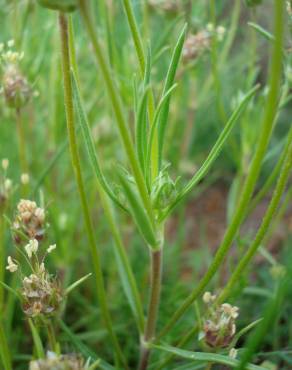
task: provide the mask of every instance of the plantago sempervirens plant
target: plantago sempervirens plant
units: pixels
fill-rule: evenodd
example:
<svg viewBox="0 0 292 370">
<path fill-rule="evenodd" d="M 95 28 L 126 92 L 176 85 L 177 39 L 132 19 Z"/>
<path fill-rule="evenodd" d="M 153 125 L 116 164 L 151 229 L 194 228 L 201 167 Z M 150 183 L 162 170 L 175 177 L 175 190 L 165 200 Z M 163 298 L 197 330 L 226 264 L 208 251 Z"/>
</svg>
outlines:
<svg viewBox="0 0 292 370">
<path fill-rule="evenodd" d="M 115 256 L 122 285 L 132 313 L 135 319 L 140 340 L 140 356 L 138 368 L 144 370 L 149 367 L 151 351 L 164 336 L 169 333 L 195 301 L 199 299 L 223 263 L 239 233 L 240 228 L 248 213 L 248 207 L 256 186 L 277 116 L 283 56 L 283 7 L 278 0 L 274 0 L 274 18 L 273 51 L 268 92 L 259 137 L 255 146 L 251 162 L 246 165 L 245 176 L 236 207 L 222 240 L 207 271 L 159 332 L 157 331 L 162 275 L 165 224 L 176 207 L 205 177 L 221 151 L 235 124 L 260 86 L 256 86 L 242 96 L 230 118 L 225 122 L 221 133 L 204 162 L 188 182 L 174 178 L 167 163 L 165 146 L 171 114 L 169 114 L 171 98 L 176 88 L 176 73 L 181 57 L 186 59 L 197 58 L 209 45 L 209 39 L 203 34 L 198 34 L 185 42 L 186 26 L 184 26 L 172 51 L 168 69 L 161 87 L 156 92 L 156 85 L 152 80 L 152 67 L 154 63 L 150 46 L 146 52 L 130 0 L 122 1 L 137 55 L 139 74 L 135 88 L 134 134 L 128 124 L 128 117 L 115 77 L 114 65 L 109 64 L 95 25 L 88 0 L 38 0 L 39 4 L 47 8 L 59 11 L 62 71 L 67 128 L 71 158 L 96 279 L 96 290 L 102 318 L 112 345 L 117 368 L 128 369 L 128 362 L 113 324 L 107 297 L 101 264 L 100 249 L 97 244 L 79 150 L 76 123 L 78 122 L 96 179 L 97 188 L 106 219 L 113 236 Z M 81 96 L 81 84 L 75 55 L 73 25 L 67 13 L 79 8 L 92 48 L 92 53 L 98 64 L 115 118 L 125 156 L 122 166 L 116 167 L 115 185 L 103 171 Z M 54 246 L 49 247 L 41 256 L 39 244 L 42 240 L 46 224 L 44 211 L 31 201 L 24 200 L 19 203 L 13 229 L 16 241 L 21 243 L 33 270 L 31 274 L 22 278 L 22 295 L 24 311 L 28 317 L 49 316 L 59 311 L 62 301 L 62 290 L 47 271 L 44 262 L 44 256 L 53 250 Z M 203 318 L 204 340 L 208 351 L 229 349 L 236 337 L 236 321 L 239 309 L 225 302 L 240 275 L 247 267 L 265 236 L 285 190 L 291 168 L 291 138 L 289 134 L 280 168 L 280 173 L 271 202 L 255 238 L 234 269 L 230 279 L 217 298 L 206 292 L 204 299 L 208 309 Z M 149 270 L 149 298 L 147 310 L 145 310 L 114 213 L 113 206 L 130 216 L 141 236 L 141 243 L 147 245 L 150 257 Z M 62 369 L 66 365 L 73 368 L 68 358 L 57 355 L 52 358 L 40 359 L 30 364 L 36 369 L 45 369 L 55 365 Z M 195 354 L 203 361 L 224 361 L 224 365 L 237 366 L 236 354 L 232 349 L 229 356 L 204 353 Z M 214 41 L 222 41 L 225 30 L 221 27 L 209 26 L 206 31 Z M 21 272 L 20 263 L 9 256 L 7 270 L 16 273 Z M 249 1 L 247 5 L 257 5 L 258 1 Z M 252 365 L 246 369 L 256 369 Z M 116 187 L 121 194 L 116 194 Z"/>
<path fill-rule="evenodd" d="M 42 253 L 39 249 L 39 242 L 35 239 L 31 239 L 24 248 L 29 262 L 29 266 L 32 273 L 25 277 L 22 271 L 20 263 L 9 256 L 7 261 L 8 263 L 6 269 L 13 273 L 17 271 L 20 273 L 21 285 L 20 295 L 23 311 L 27 317 L 36 318 L 47 318 L 55 315 L 59 313 L 64 299 L 64 295 L 61 289 L 59 281 L 48 272 L 45 265 L 45 256 L 55 249 L 55 245 L 49 246 L 46 252 Z"/>
</svg>

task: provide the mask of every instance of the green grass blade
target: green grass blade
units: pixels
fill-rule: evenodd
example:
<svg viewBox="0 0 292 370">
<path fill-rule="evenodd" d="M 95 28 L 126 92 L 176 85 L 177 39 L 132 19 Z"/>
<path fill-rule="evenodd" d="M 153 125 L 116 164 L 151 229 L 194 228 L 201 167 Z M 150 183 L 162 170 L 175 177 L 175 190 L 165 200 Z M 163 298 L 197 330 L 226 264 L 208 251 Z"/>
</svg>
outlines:
<svg viewBox="0 0 292 370">
<path fill-rule="evenodd" d="M 88 121 L 84 110 L 82 101 L 76 78 L 73 71 L 71 71 L 72 80 L 72 84 L 75 107 L 77 111 L 77 115 L 79 119 L 79 123 L 82 131 L 86 147 L 90 161 L 97 179 L 105 191 L 109 196 L 118 206 L 124 210 L 125 208 L 116 197 L 111 189 L 104 176 L 101 170 L 95 148 Z"/>
<path fill-rule="evenodd" d="M 4 366 L 5 370 L 12 370 L 11 359 L 9 347 L 8 345 L 5 331 L 4 326 L 1 320 L 3 319 L 1 317 L 0 324 L 0 357 Z"/>
<path fill-rule="evenodd" d="M 147 49 L 147 54 L 145 70 L 144 77 L 144 88 L 146 89 L 150 82 L 151 76 L 151 64 L 152 66 L 151 49 L 149 43 Z"/>
<path fill-rule="evenodd" d="M 200 168 L 189 182 L 178 196 L 176 200 L 169 207 L 162 218 L 166 218 L 167 216 L 173 209 L 186 195 L 190 193 L 193 189 L 203 178 L 208 172 L 210 168 L 222 150 L 224 145 L 232 130 L 236 122 L 240 116 L 247 104 L 255 94 L 259 87 L 259 85 L 257 85 L 247 93 L 241 102 L 236 110 L 235 110 L 226 124 L 220 135 L 210 152 L 207 158 L 204 162 Z"/>
<path fill-rule="evenodd" d="M 282 279 L 275 295 L 266 306 L 266 308 L 262 322 L 258 326 L 258 327 L 255 331 L 249 338 L 246 349 L 243 354 L 240 362 L 236 368 L 236 370 L 244 370 L 247 368 L 247 364 L 252 358 L 254 354 L 259 348 L 260 344 L 262 343 L 265 338 L 267 332 L 268 332 L 275 321 L 276 316 L 277 317 L 282 305 L 284 296 L 285 296 L 288 286 L 291 285 L 291 270 L 290 268 L 289 274 L 290 276 Z"/>
<path fill-rule="evenodd" d="M 185 25 L 178 39 L 176 46 L 175 46 L 171 60 L 167 74 L 165 83 L 163 91 L 163 96 L 170 89 L 173 84 L 181 55 L 185 38 L 186 33 L 187 25 Z M 161 167 L 163 147 L 163 143 L 167 124 L 168 118 L 169 109 L 170 101 L 170 96 L 169 96 L 163 109 L 161 113 L 161 118 L 160 123 L 158 128 L 159 150 L 159 162 Z"/>
<path fill-rule="evenodd" d="M 138 112 L 137 118 L 136 129 L 136 147 L 138 159 L 143 172 L 145 172 L 146 151 L 147 143 L 147 107 L 149 91 L 149 88 L 146 88 L 142 97 Z"/>
<path fill-rule="evenodd" d="M 155 112 L 153 123 L 151 127 L 151 128 L 148 141 L 146 159 L 146 167 L 149 171 L 149 173 L 147 173 L 147 183 L 149 183 L 150 173 L 151 158 L 151 154 L 154 142 L 154 136 L 157 128 L 160 122 L 160 114 L 166 103 L 171 94 L 177 86 L 177 84 L 174 84 L 162 97 L 159 103 Z"/>
<path fill-rule="evenodd" d="M 251 22 L 248 22 L 247 24 L 258 32 L 268 40 L 271 41 L 275 41 L 275 37 L 269 32 L 259 25 L 255 23 Z"/>
<path fill-rule="evenodd" d="M 65 293 L 67 295 L 69 294 L 76 288 L 86 280 L 93 274 L 91 273 L 89 273 L 78 280 L 76 281 L 68 287 L 66 288 Z"/>
<path fill-rule="evenodd" d="M 33 195 L 35 196 L 40 187 L 43 183 L 45 179 L 60 158 L 66 151 L 69 144 L 67 137 L 58 149 L 54 156 L 51 159 L 39 177 L 36 183 L 32 192 Z"/>
<path fill-rule="evenodd" d="M 32 319 L 28 319 L 28 320 L 32 335 L 34 344 L 36 351 L 36 353 L 39 359 L 44 358 L 45 358 L 45 354 L 41 339 L 39 335 L 38 331 L 33 322 Z"/>
<path fill-rule="evenodd" d="M 153 345 L 153 348 L 170 353 L 179 357 L 196 362 L 215 363 L 229 366 L 232 368 L 236 368 L 240 363 L 238 360 L 230 358 L 229 356 L 212 353 L 197 352 L 193 352 L 179 349 L 178 348 L 166 345 Z M 262 367 L 251 364 L 247 364 L 244 370 L 266 370 Z"/>
</svg>

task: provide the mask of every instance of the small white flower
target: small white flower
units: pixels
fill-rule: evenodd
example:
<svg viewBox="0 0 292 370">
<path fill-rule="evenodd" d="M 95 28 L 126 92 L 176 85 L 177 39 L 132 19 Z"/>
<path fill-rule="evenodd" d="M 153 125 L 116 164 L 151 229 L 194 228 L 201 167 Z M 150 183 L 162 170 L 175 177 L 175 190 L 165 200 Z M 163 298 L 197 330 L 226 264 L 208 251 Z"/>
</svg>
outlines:
<svg viewBox="0 0 292 370">
<path fill-rule="evenodd" d="M 9 165 L 9 160 L 7 158 L 3 158 L 5 159 L 2 159 L 2 167 L 4 170 L 8 170 L 7 169 Z"/>
<path fill-rule="evenodd" d="M 229 357 L 232 357 L 230 358 L 235 359 L 237 356 L 238 351 L 234 348 L 231 348 L 229 352 Z"/>
<path fill-rule="evenodd" d="M 208 304 L 215 301 L 216 297 L 216 295 L 212 295 L 211 293 L 207 291 L 207 292 L 204 293 L 203 298 L 203 302 L 207 304 Z"/>
<path fill-rule="evenodd" d="M 35 216 L 41 224 L 42 223 L 43 223 L 45 219 L 45 212 L 43 208 L 38 207 L 37 209 L 36 207 L 35 213 L 34 211 Z"/>
<path fill-rule="evenodd" d="M 30 180 L 29 174 L 25 173 L 21 174 L 21 183 L 24 185 L 28 184 Z"/>
<path fill-rule="evenodd" d="M 56 249 L 56 244 L 52 244 L 54 245 L 50 245 L 47 250 L 47 253 L 51 253 L 52 251 Z"/>
<path fill-rule="evenodd" d="M 29 243 L 25 246 L 25 250 L 29 258 L 31 258 L 33 253 L 34 254 L 37 253 L 38 249 L 38 241 L 36 239 L 30 240 Z"/>
<path fill-rule="evenodd" d="M 18 265 L 14 263 L 11 257 L 12 256 L 8 256 L 7 263 L 8 261 L 8 265 L 6 267 L 7 271 L 8 270 L 12 273 L 17 271 L 18 269 Z"/>
<path fill-rule="evenodd" d="M 7 46 L 10 48 L 14 46 L 15 43 L 13 39 L 12 39 L 7 42 Z"/>
<path fill-rule="evenodd" d="M 41 273 L 45 272 L 45 266 L 43 262 L 40 264 L 39 270 Z"/>
</svg>

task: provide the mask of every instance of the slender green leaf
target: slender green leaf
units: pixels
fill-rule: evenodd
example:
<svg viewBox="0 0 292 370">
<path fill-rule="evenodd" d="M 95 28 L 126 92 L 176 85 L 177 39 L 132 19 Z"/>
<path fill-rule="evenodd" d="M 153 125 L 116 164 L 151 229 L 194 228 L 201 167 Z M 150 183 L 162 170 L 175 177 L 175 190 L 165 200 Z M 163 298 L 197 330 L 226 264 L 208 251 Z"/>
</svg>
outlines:
<svg viewBox="0 0 292 370">
<path fill-rule="evenodd" d="M 178 39 L 176 46 L 175 46 L 171 60 L 167 74 L 165 83 L 163 91 L 163 96 L 170 89 L 173 84 L 180 59 L 182 51 L 186 33 L 187 25 L 185 25 Z M 161 118 L 160 123 L 158 128 L 159 148 L 159 161 L 161 166 L 161 160 L 163 149 L 163 143 L 167 124 L 168 118 L 170 100 L 170 96 L 169 96 L 163 109 L 161 113 Z"/>
<path fill-rule="evenodd" d="M 150 82 L 151 76 L 151 69 L 152 63 L 151 50 L 150 46 L 148 43 L 147 50 L 147 54 L 145 70 L 144 77 L 144 89 L 146 89 Z"/>
<path fill-rule="evenodd" d="M 225 365 L 230 366 L 234 368 L 238 366 L 240 362 L 237 360 L 225 355 L 216 354 L 214 353 L 194 352 L 178 349 L 178 348 L 166 345 L 153 345 L 152 347 L 159 350 L 171 353 L 179 357 L 189 360 L 197 362 L 212 363 L 216 363 Z M 263 367 L 251 364 L 247 364 L 245 370 L 265 370 Z"/>
<path fill-rule="evenodd" d="M 5 289 L 11 293 L 19 299 L 21 299 L 21 297 L 19 293 L 14 289 L 10 287 L 10 286 L 1 281 L 0 280 L 0 285 L 2 285 Z"/>
<path fill-rule="evenodd" d="M 254 29 L 262 35 L 267 39 L 270 41 L 275 41 L 275 37 L 269 32 L 259 25 L 255 23 L 251 22 L 248 22 L 248 25 Z"/>
<path fill-rule="evenodd" d="M 151 155 L 153 144 L 154 139 L 154 135 L 159 124 L 160 120 L 159 120 L 161 112 L 167 102 L 167 100 L 171 94 L 177 86 L 177 84 L 172 85 L 170 88 L 162 97 L 159 103 L 155 112 L 155 113 L 149 136 L 147 148 L 146 163 L 146 169 L 150 172 L 148 173 L 147 174 L 147 179 L 149 182 L 150 173 L 151 173 L 150 169 L 151 159 Z"/>
<path fill-rule="evenodd" d="M 95 148 L 89 124 L 86 116 L 77 82 L 76 78 L 74 74 L 73 70 L 71 70 L 72 84 L 74 100 L 75 106 L 79 120 L 79 124 L 80 124 L 84 139 L 88 154 L 90 160 L 96 176 L 99 182 L 105 191 L 114 202 L 121 208 L 125 211 L 125 208 L 120 202 L 115 195 L 111 189 L 104 176 L 101 170 Z"/>
<path fill-rule="evenodd" d="M 38 358 L 45 358 L 45 354 L 41 339 L 39 335 L 38 331 L 33 322 L 32 319 L 28 319 L 28 320 L 32 335 L 34 344 Z"/>
<path fill-rule="evenodd" d="M 134 188 L 134 184 L 131 184 L 130 179 L 121 171 L 118 172 L 119 179 L 123 189 L 129 205 L 132 216 L 141 234 L 146 240 L 150 247 L 154 248 L 158 245 L 153 227 L 145 211 L 145 208 L 142 203 L 137 192 Z"/>
<path fill-rule="evenodd" d="M 146 151 L 147 141 L 147 106 L 149 90 L 149 86 L 148 88 L 146 88 L 142 97 L 138 112 L 137 118 L 136 129 L 136 147 L 138 159 L 143 172 L 145 172 Z"/>
<path fill-rule="evenodd" d="M 60 146 L 54 155 L 45 167 L 35 184 L 32 194 L 34 194 L 35 195 L 47 176 L 53 168 L 59 159 L 65 152 L 69 144 L 68 138 L 66 138 L 62 144 Z"/>
<path fill-rule="evenodd" d="M 257 85 L 247 93 L 235 111 L 234 111 L 229 120 L 226 124 L 219 137 L 210 152 L 208 156 L 200 168 L 189 182 L 178 196 L 176 200 L 168 208 L 163 216 L 163 220 L 171 211 L 187 194 L 191 192 L 198 182 L 202 180 L 209 170 L 211 166 L 219 155 L 237 120 L 243 111 L 243 110 L 259 88 L 259 85 Z"/>
<path fill-rule="evenodd" d="M 93 274 L 91 273 L 89 273 L 78 280 L 76 281 L 68 287 L 66 288 L 65 293 L 67 295 L 72 291 L 86 280 Z"/>
</svg>

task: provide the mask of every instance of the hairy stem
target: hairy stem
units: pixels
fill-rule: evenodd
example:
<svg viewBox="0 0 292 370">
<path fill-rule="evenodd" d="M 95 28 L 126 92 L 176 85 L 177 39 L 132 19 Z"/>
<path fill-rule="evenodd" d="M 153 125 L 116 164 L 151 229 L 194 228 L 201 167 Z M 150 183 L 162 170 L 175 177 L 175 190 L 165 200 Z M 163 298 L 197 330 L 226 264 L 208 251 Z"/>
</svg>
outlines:
<svg viewBox="0 0 292 370">
<path fill-rule="evenodd" d="M 154 251 L 152 250 L 150 251 L 151 259 L 151 279 L 150 296 L 148 308 L 147 318 L 144 335 L 141 344 L 141 350 L 140 357 L 139 370 L 143 370 L 147 369 L 150 354 L 150 350 L 147 344 L 154 339 L 155 335 L 158 313 L 160 297 L 161 286 L 162 272 L 162 249 Z"/>
<path fill-rule="evenodd" d="M 171 318 L 159 335 L 159 339 L 168 332 L 177 322 L 191 305 L 202 293 L 210 281 L 219 269 L 227 254 L 230 249 L 246 213 L 247 208 L 258 178 L 262 163 L 271 135 L 277 111 L 279 92 L 279 88 L 282 68 L 281 64 L 282 60 L 283 28 L 283 3 L 274 0 L 275 40 L 271 68 L 271 73 L 269 94 L 266 103 L 261 129 L 261 135 L 259 139 L 255 154 L 252 161 L 239 201 L 236 211 L 225 234 L 222 242 L 213 260 L 206 273 L 200 281 L 198 285 L 178 309 Z"/>
<path fill-rule="evenodd" d="M 112 326 L 111 316 L 110 315 L 106 298 L 104 282 L 101 266 L 100 257 L 96 245 L 92 222 L 90 216 L 84 183 L 81 168 L 75 131 L 75 126 L 73 104 L 73 95 L 70 70 L 71 66 L 70 60 L 68 26 L 67 16 L 60 12 L 59 19 L 60 30 L 63 73 L 64 94 L 67 123 L 67 128 L 69 140 L 69 144 L 72 164 L 79 193 L 83 215 L 87 232 L 94 268 L 96 280 L 97 293 L 103 319 L 114 348 L 118 359 L 127 369 L 127 365 Z"/>
</svg>

